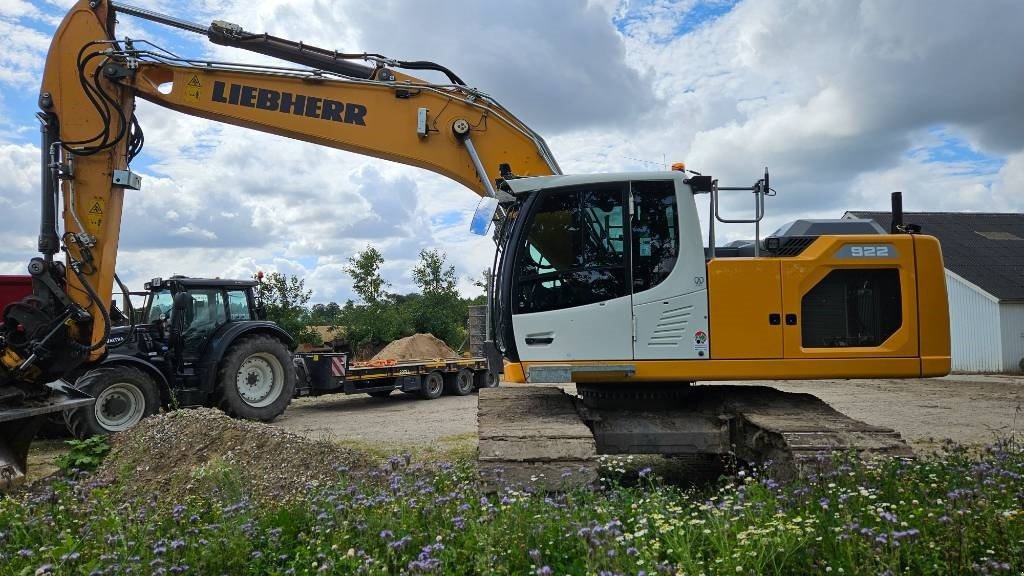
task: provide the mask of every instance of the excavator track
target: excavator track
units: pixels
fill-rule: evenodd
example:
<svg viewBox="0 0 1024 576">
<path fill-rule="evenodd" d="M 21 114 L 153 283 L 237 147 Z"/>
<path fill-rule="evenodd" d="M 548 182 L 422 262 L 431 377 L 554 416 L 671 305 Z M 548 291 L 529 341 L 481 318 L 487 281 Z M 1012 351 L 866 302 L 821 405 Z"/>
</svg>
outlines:
<svg viewBox="0 0 1024 576">
<path fill-rule="evenodd" d="M 644 388 L 633 399 L 622 393 L 629 385 L 601 394 L 588 389 L 580 397 L 555 386 L 512 386 L 480 391 L 478 420 L 480 444 L 479 465 L 484 485 L 495 490 L 505 485 L 529 486 L 542 490 L 557 490 L 575 486 L 593 486 L 597 480 L 598 454 L 657 454 L 687 457 L 697 462 L 733 455 L 741 461 L 760 464 L 770 462 L 773 476 L 783 479 L 817 471 L 829 465 L 832 453 L 853 454 L 863 458 L 881 456 L 913 459 L 913 452 L 895 430 L 871 425 L 842 414 L 811 394 L 789 393 L 765 386 L 691 385 L 679 393 L 660 395 Z"/>
</svg>

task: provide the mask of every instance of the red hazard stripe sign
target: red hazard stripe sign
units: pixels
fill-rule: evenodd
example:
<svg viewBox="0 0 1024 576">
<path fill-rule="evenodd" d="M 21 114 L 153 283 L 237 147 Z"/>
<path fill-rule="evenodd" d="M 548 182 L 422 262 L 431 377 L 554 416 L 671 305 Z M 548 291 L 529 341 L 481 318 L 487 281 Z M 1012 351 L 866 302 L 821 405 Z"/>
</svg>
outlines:
<svg viewBox="0 0 1024 576">
<path fill-rule="evenodd" d="M 345 377 L 345 357 L 333 357 L 331 360 L 331 364 L 332 374 L 337 377 Z"/>
</svg>

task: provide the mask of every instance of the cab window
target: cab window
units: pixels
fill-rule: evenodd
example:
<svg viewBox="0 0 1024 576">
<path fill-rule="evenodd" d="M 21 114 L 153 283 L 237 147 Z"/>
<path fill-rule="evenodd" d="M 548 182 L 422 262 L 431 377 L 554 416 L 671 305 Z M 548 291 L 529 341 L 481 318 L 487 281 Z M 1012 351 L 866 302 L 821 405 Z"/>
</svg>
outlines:
<svg viewBox="0 0 1024 576">
<path fill-rule="evenodd" d="M 153 323 L 159 321 L 162 315 L 166 315 L 170 317 L 173 304 L 173 296 L 169 290 L 163 290 L 163 291 L 152 293 L 147 314 L 146 313 L 145 323 Z"/>
<path fill-rule="evenodd" d="M 228 290 L 227 296 L 229 315 L 229 320 L 252 320 L 248 299 L 248 295 L 246 291 L 238 290 Z"/>
<path fill-rule="evenodd" d="M 634 207 L 634 214 L 631 225 L 632 239 L 632 252 L 633 292 L 637 293 L 655 287 L 667 278 L 675 266 L 679 251 L 679 232 L 678 215 L 674 181 L 637 181 L 632 183 L 631 193 Z"/>
<path fill-rule="evenodd" d="M 553 190 L 546 193 L 535 211 L 517 260 L 515 313 L 528 313 L 569 308 L 629 295 L 625 262 L 624 201 L 628 183 L 613 183 L 566 190 Z"/>
</svg>

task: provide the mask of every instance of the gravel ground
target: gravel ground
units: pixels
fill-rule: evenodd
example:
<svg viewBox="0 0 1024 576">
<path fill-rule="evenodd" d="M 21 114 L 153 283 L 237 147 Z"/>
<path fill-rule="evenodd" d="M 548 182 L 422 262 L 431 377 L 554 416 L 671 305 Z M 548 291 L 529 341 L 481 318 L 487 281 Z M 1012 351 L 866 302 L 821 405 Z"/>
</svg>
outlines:
<svg viewBox="0 0 1024 576">
<path fill-rule="evenodd" d="M 1024 426 L 1024 413 L 1018 419 L 1017 410 L 1024 400 L 1024 376 L 953 375 L 944 378 L 907 380 L 839 380 L 817 381 L 750 382 L 744 384 L 774 386 L 785 391 L 813 393 L 842 412 L 872 424 L 895 428 L 918 449 L 928 449 L 947 438 L 969 445 L 982 445 Z M 420 446 L 451 442 L 475 443 L 476 421 L 476 396 L 447 397 L 429 401 L 396 392 L 389 398 L 377 399 L 362 395 L 298 399 L 275 424 L 293 432 L 316 439 L 329 439 L 387 446 Z"/>
<path fill-rule="evenodd" d="M 813 393 L 840 411 L 871 424 L 895 428 L 919 451 L 928 451 L 947 438 L 963 444 L 979 446 L 1024 429 L 1024 414 L 1017 413 L 1024 402 L 1024 376 L 953 375 L 942 378 L 909 380 L 854 380 L 746 382 L 740 384 L 775 386 L 785 391 Z M 273 425 L 313 440 L 328 440 L 346 445 L 393 453 L 409 449 L 421 451 L 471 449 L 476 445 L 477 398 L 475 394 L 463 397 L 444 396 L 432 402 L 397 392 L 388 398 L 378 399 L 363 395 L 346 396 L 340 395 L 297 399 Z M 34 443 L 30 456 L 31 478 L 38 478 L 54 472 L 53 459 L 66 450 L 60 440 L 42 440 Z"/>
</svg>

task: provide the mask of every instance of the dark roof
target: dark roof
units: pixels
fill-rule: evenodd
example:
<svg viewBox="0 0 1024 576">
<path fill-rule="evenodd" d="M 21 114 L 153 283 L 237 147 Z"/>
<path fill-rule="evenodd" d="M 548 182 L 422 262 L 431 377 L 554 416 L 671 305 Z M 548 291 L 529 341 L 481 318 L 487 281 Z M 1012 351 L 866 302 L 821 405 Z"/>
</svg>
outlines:
<svg viewBox="0 0 1024 576">
<path fill-rule="evenodd" d="M 974 284 L 1000 300 L 1024 300 L 1024 213 L 961 213 L 939 212 L 905 212 L 904 222 L 922 226 L 921 233 L 935 236 L 941 244 L 945 268 Z M 887 212 L 850 211 L 847 216 L 872 219 L 889 231 L 892 215 Z"/>
</svg>

